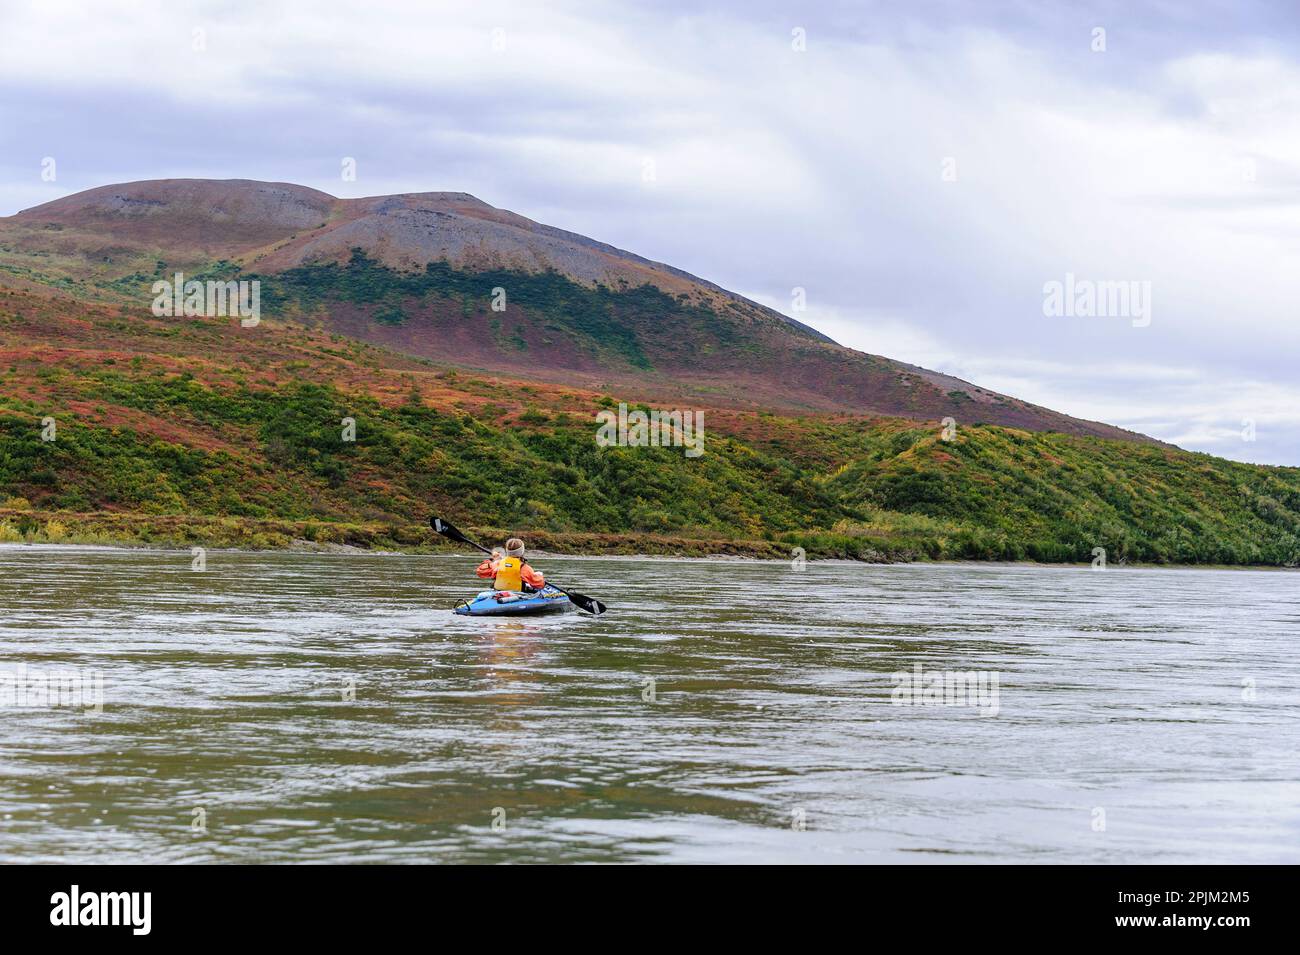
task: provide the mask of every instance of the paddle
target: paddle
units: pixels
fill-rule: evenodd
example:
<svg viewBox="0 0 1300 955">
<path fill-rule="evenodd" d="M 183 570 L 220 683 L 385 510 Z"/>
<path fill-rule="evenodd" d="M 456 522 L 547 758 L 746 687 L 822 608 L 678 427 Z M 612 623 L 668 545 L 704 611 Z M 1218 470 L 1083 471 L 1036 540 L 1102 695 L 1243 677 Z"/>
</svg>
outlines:
<svg viewBox="0 0 1300 955">
<path fill-rule="evenodd" d="M 430 524 L 435 531 L 452 540 L 469 545 L 491 556 L 492 551 L 465 536 L 462 532 L 453 525 L 433 515 L 430 519 Z M 579 593 L 565 589 L 547 580 L 546 584 L 567 595 L 573 604 L 581 609 L 594 615 L 603 614 L 607 609 L 606 605 L 595 599 Z"/>
</svg>

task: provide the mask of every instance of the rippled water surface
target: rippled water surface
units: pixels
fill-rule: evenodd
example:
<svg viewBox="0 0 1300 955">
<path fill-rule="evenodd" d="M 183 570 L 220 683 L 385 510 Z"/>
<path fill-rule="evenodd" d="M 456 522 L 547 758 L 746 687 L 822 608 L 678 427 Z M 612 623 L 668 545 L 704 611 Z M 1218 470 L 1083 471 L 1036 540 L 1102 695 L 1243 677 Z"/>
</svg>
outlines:
<svg viewBox="0 0 1300 955">
<path fill-rule="evenodd" d="M 608 601 L 610 614 L 505 620 L 454 617 L 446 608 L 476 588 L 473 557 L 208 553 L 206 572 L 192 572 L 189 553 L 19 546 L 0 548 L 0 675 L 103 677 L 103 712 L 49 705 L 11 692 L 0 708 L 0 862 L 537 862 L 541 861 L 1300 862 L 1300 578 L 1289 572 L 1004 566 L 811 564 L 801 573 L 782 563 L 538 558 L 553 579 Z M 997 684 L 996 706 L 905 705 L 893 699 L 897 672 L 974 671 Z"/>
</svg>

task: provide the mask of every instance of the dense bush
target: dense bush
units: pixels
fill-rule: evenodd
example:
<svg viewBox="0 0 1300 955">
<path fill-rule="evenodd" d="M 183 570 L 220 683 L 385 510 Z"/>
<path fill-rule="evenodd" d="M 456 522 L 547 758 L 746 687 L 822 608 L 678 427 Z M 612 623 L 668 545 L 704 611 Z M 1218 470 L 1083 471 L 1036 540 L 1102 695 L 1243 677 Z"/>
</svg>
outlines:
<svg viewBox="0 0 1300 955">
<path fill-rule="evenodd" d="M 1094 546 L 1106 547 L 1110 561 L 1296 564 L 1300 559 L 1300 470 L 1246 465 L 1162 447 L 986 427 L 965 428 L 954 442 L 895 422 L 837 424 L 763 416 L 766 437 L 709 434 L 705 455 L 687 459 L 680 448 L 600 448 L 590 419 L 525 406 L 512 420 L 492 404 L 451 414 L 410 400 L 398 406 L 339 392 L 329 385 L 291 382 L 275 387 L 210 388 L 183 374 L 127 373 L 109 365 L 76 382 L 83 400 L 202 429 L 220 439 L 186 445 L 146 436 L 134 429 L 67 419 L 53 442 L 41 441 L 39 411 L 14 400 L 0 417 L 0 497 L 44 509 L 225 516 L 276 520 L 421 522 L 432 509 L 472 524 L 558 532 L 637 532 L 723 539 L 770 539 L 819 555 L 879 559 L 914 558 L 1089 560 Z M 343 418 L 356 422 L 355 442 L 343 440 Z"/>
</svg>

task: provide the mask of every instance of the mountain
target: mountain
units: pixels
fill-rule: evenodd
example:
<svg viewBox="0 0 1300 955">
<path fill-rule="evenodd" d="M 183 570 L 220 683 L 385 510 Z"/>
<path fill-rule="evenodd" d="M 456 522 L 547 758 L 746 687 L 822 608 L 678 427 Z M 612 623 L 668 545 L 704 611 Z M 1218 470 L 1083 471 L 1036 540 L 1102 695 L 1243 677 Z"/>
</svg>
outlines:
<svg viewBox="0 0 1300 955">
<path fill-rule="evenodd" d="M 653 401 L 770 409 L 897 416 L 936 424 L 949 415 L 962 424 L 989 424 L 1138 441 L 1151 440 L 1106 424 L 1076 419 L 927 369 L 842 347 L 812 328 L 679 269 L 501 210 L 463 193 L 426 193 L 344 200 L 294 184 L 246 181 L 159 180 L 100 187 L 53 201 L 0 220 L 0 275 L 19 287 L 53 286 L 88 300 L 148 303 L 152 284 L 181 270 L 189 277 L 261 280 L 264 311 L 434 361 L 604 391 L 620 389 Z M 503 311 L 493 310 L 494 289 L 504 290 Z"/>
<path fill-rule="evenodd" d="M 689 275 L 450 193 L 346 201 L 286 183 L 167 181 L 91 190 L 0 220 L 0 541 L 137 542 L 178 546 L 429 546 L 431 510 L 493 538 L 514 530 L 547 549 L 607 553 L 737 554 L 905 560 L 923 558 L 1088 561 L 1103 547 L 1111 564 L 1134 561 L 1300 566 L 1300 469 L 1253 466 L 1188 452 L 1042 409 L 924 370 L 842 348 L 813 330 Z M 680 447 L 599 447 L 594 414 L 624 402 L 644 408 L 683 400 L 706 415 L 706 454 L 687 458 Z M 261 280 L 265 321 L 252 329 L 229 317 L 153 315 L 151 285 L 179 270 L 191 277 Z M 956 434 L 940 435 L 938 418 L 957 418 Z M 490 308 L 496 288 L 506 289 L 506 310 Z"/>
</svg>

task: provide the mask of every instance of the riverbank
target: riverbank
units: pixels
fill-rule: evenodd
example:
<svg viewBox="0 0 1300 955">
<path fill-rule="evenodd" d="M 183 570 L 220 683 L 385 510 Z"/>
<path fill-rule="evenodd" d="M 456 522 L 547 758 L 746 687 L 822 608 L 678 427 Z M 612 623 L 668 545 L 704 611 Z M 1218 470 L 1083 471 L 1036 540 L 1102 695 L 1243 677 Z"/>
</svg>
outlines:
<svg viewBox="0 0 1300 955">
<path fill-rule="evenodd" d="M 456 551 L 465 549 L 439 537 L 425 523 L 349 522 L 263 519 L 200 515 L 160 515 L 125 512 L 77 512 L 0 508 L 0 544 L 67 544 L 166 549 L 204 548 L 319 553 L 362 551 L 418 554 Z M 891 539 L 887 533 L 813 531 L 770 539 L 733 539 L 628 532 L 615 534 L 560 532 L 465 525 L 466 532 L 488 544 L 520 532 L 535 552 L 573 556 L 624 556 L 777 560 L 849 560 L 867 563 L 957 562 L 1053 565 L 1043 561 L 978 560 L 944 552 L 941 539 L 932 547 L 918 547 L 915 540 Z M 1130 561 L 1111 555 L 1109 566 L 1295 569 L 1272 564 L 1164 563 Z M 1077 560 L 1056 563 L 1088 564 L 1093 558 L 1085 547 Z"/>
<path fill-rule="evenodd" d="M 210 548 L 317 552 L 348 549 L 418 553 L 464 549 L 436 535 L 426 523 L 346 522 L 241 518 L 200 515 L 158 515 L 123 512 L 82 512 L 0 509 L 0 543 L 53 543 L 137 547 L 188 548 L 199 546 Z M 539 551 L 570 555 L 628 555 L 696 557 L 723 556 L 768 559 L 792 559 L 793 544 L 769 540 L 730 540 L 635 533 L 607 534 L 562 533 L 524 530 L 531 547 Z M 465 526 L 465 531 L 485 541 L 502 540 L 516 531 L 496 528 Z M 889 557 L 881 553 L 879 562 L 891 562 Z M 851 556 L 826 553 L 818 556 Z"/>
</svg>

